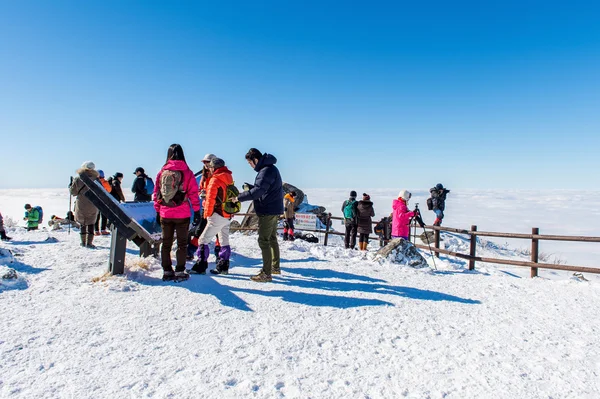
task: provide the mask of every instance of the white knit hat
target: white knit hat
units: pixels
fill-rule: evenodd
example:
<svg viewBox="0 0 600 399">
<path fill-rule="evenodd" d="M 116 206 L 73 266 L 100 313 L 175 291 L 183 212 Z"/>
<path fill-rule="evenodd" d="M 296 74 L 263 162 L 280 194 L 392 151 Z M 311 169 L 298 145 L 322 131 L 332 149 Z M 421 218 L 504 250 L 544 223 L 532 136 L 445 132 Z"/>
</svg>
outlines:
<svg viewBox="0 0 600 399">
<path fill-rule="evenodd" d="M 217 158 L 216 155 L 209 153 L 207 154 L 206 154 L 202 160 L 202 162 L 209 162 L 213 159 Z"/>
<path fill-rule="evenodd" d="M 85 161 L 81 166 L 81 168 L 86 169 L 93 170 L 95 169 L 95 165 L 94 162 L 90 161 Z"/>
<path fill-rule="evenodd" d="M 401 198 L 408 202 L 412 195 L 409 191 L 405 190 L 401 190 L 398 195 L 398 198 Z"/>
</svg>

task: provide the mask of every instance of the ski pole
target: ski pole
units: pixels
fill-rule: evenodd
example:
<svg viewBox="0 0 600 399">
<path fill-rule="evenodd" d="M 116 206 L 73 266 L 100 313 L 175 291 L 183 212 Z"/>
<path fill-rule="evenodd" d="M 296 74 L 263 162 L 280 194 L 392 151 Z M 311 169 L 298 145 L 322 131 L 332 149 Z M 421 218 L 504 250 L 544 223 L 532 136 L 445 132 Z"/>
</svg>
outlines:
<svg viewBox="0 0 600 399">
<path fill-rule="evenodd" d="M 72 195 L 70 191 L 69 200 L 69 210 L 67 214 L 67 218 L 69 219 L 68 230 L 68 235 L 70 235 L 71 225 L 72 222 L 71 217 L 72 198 Z M 73 182 L 73 176 L 70 177 L 69 192 Z"/>
</svg>

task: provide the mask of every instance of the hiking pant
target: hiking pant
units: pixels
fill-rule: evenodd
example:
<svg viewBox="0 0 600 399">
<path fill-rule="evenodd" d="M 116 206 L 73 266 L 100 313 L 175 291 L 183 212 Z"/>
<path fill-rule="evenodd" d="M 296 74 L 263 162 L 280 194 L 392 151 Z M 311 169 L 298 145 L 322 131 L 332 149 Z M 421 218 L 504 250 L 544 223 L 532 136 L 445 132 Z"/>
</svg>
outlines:
<svg viewBox="0 0 600 399">
<path fill-rule="evenodd" d="M 345 231 L 344 242 L 345 248 L 353 248 L 356 246 L 357 228 L 357 224 L 355 223 L 350 223 L 346 222 L 345 227 Z"/>
<path fill-rule="evenodd" d="M 98 211 L 98 215 L 96 219 L 95 226 L 95 231 L 98 232 L 102 230 L 103 231 L 105 231 L 107 227 L 107 220 L 106 216 L 105 216 L 99 212 Z"/>
<path fill-rule="evenodd" d="M 294 234 L 294 218 L 287 218 L 285 219 L 284 228 L 284 234 L 287 234 L 293 238 Z"/>
<path fill-rule="evenodd" d="M 363 242 L 368 243 L 369 241 L 369 234 L 367 234 L 361 233 L 359 236 L 359 242 Z"/>
<path fill-rule="evenodd" d="M 170 253 L 172 248 L 175 233 L 177 237 L 176 263 L 176 267 L 175 271 L 185 271 L 187 246 L 187 241 L 189 225 L 189 218 L 161 218 L 162 237 L 163 241 L 161 251 L 161 263 L 164 271 L 173 271 L 172 262 Z"/>
<path fill-rule="evenodd" d="M 220 244 L 219 257 L 224 260 L 229 260 L 231 251 L 230 249 L 229 240 L 230 227 L 231 219 L 226 218 L 216 213 L 207 218 L 207 224 L 199 239 L 199 244 L 198 255 L 202 261 L 208 259 L 209 253 L 209 249 L 208 245 L 216 235 L 218 244 Z"/>
<path fill-rule="evenodd" d="M 259 215 L 258 228 L 258 243 L 262 253 L 263 263 L 262 271 L 271 277 L 273 267 L 278 268 L 280 267 L 280 258 L 279 245 L 277 239 L 277 228 L 279 217 L 279 215 Z"/>
</svg>

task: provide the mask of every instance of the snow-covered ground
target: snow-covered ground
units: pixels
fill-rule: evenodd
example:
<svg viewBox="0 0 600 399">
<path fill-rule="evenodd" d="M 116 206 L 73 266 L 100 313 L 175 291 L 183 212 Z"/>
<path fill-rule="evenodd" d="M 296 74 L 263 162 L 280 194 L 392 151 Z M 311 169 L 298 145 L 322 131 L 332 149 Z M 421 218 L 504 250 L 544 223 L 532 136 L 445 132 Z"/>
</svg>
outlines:
<svg viewBox="0 0 600 399">
<path fill-rule="evenodd" d="M 564 272 L 540 271 L 541 278 L 527 279 L 529 269 L 477 263 L 475 272 L 465 271 L 465 261 L 443 256 L 434 269 L 416 270 L 374 260 L 375 242 L 368 254 L 344 250 L 337 236 L 329 247 L 300 241 L 282 243 L 282 273 L 270 284 L 253 283 L 247 278 L 260 268 L 260 253 L 254 235 L 234 234 L 232 267 L 230 276 L 195 276 L 180 284 L 162 282 L 159 263 L 155 259 L 139 260 L 135 246 L 128 247 L 126 276 L 102 277 L 106 269 L 110 237 L 97 237 L 98 251 L 78 247 L 78 232 L 28 232 L 12 227 L 13 242 L 0 242 L 0 258 L 0 276 L 10 267 L 18 270 L 19 280 L 0 282 L 0 398 L 120 398 L 124 397 L 241 398 L 599 398 L 600 351 L 598 347 L 600 282 L 595 275 L 584 275 L 590 281 L 581 281 Z M 472 223 L 487 231 L 529 232 L 532 227 L 540 227 L 542 233 L 600 235 L 599 211 L 581 211 L 577 205 L 585 201 L 587 209 L 598 209 L 598 192 L 451 192 L 445 225 L 468 228 Z M 52 214 L 65 215 L 68 205 L 66 190 L 0 190 L 0 212 L 21 224 L 23 203 L 44 206 L 46 219 Z M 600 244 L 567 244 L 563 247 L 544 242 L 540 250 L 568 263 L 599 267 Z M 520 250 L 530 243 L 480 240 L 478 254 L 526 260 Z M 327 206 L 337 216 L 347 190 L 306 190 L 311 203 Z M 387 214 L 397 190 L 370 190 L 378 218 Z M 465 237 L 447 233 L 443 244 L 455 250 L 466 246 Z M 415 190 L 415 195 L 424 208 L 426 191 Z"/>
</svg>

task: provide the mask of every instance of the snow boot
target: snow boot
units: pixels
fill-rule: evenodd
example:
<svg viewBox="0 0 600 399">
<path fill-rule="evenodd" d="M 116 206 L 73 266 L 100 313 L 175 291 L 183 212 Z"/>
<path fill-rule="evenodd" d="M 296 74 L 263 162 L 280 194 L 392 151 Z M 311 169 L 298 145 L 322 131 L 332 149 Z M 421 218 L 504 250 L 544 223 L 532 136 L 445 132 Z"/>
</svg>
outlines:
<svg viewBox="0 0 600 399">
<path fill-rule="evenodd" d="M 172 281 L 175 279 L 175 275 L 174 271 L 170 270 L 165 270 L 163 273 L 162 281 Z"/>
<path fill-rule="evenodd" d="M 249 278 L 253 281 L 258 282 L 272 282 L 272 278 L 271 275 L 268 275 L 261 270 L 262 271 L 258 274 Z"/>
<path fill-rule="evenodd" d="M 7 236 L 5 232 L 6 231 L 0 231 L 0 239 L 4 241 L 8 241 L 12 239 L 12 238 Z"/>
<path fill-rule="evenodd" d="M 173 281 L 178 282 L 180 282 L 185 281 L 189 279 L 190 275 L 184 270 L 185 271 L 178 271 L 174 272 L 174 276 Z"/>
<path fill-rule="evenodd" d="M 206 271 L 208 267 L 208 262 L 204 260 L 204 261 L 199 259 L 189 271 L 190 274 L 206 274 Z"/>
<path fill-rule="evenodd" d="M 96 246 L 94 245 L 93 244 L 94 235 L 92 234 L 87 234 L 87 240 L 86 247 L 92 249 L 96 249 Z"/>
<path fill-rule="evenodd" d="M 283 235 L 283 239 L 284 241 L 288 241 L 289 237 L 287 232 L 284 232 Z"/>
<path fill-rule="evenodd" d="M 216 268 L 209 271 L 213 274 L 229 275 L 228 274 L 229 265 L 230 261 L 229 260 L 219 259 L 219 260 L 216 265 Z"/>
</svg>

